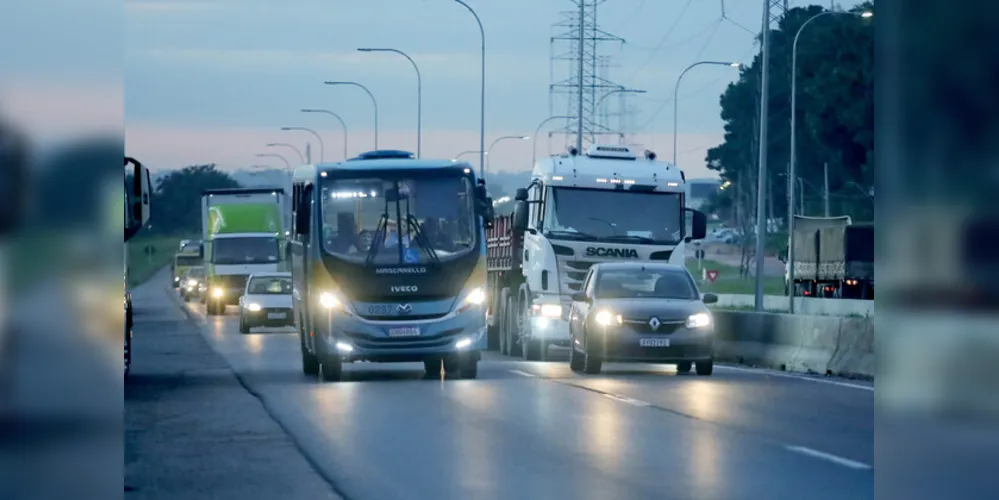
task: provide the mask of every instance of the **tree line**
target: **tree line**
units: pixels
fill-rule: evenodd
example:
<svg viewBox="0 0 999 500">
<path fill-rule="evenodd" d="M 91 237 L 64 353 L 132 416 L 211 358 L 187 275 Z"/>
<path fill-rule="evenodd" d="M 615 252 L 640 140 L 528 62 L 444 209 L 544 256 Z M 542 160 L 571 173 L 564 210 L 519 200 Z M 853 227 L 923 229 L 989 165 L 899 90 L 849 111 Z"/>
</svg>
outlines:
<svg viewBox="0 0 999 500">
<path fill-rule="evenodd" d="M 796 213 L 811 216 L 825 216 L 825 177 L 828 170 L 829 215 L 849 215 L 856 220 L 873 220 L 874 209 L 873 188 L 875 176 L 874 135 L 874 18 L 862 18 L 858 15 L 831 14 L 815 19 L 800 34 L 797 47 L 796 84 L 797 137 L 795 195 Z M 724 122 L 724 143 L 708 150 L 706 160 L 709 169 L 717 171 L 725 182 L 709 207 L 729 220 L 748 229 L 755 225 L 759 148 L 761 57 L 758 53 L 751 64 L 740 69 L 740 78 L 728 86 L 720 98 L 721 116 Z M 826 10 L 818 5 L 789 9 L 770 33 L 767 185 L 768 195 L 765 210 L 769 218 L 784 221 L 787 214 L 790 137 L 792 44 L 796 33 L 809 18 Z M 855 13 L 873 10 L 873 2 L 866 2 L 850 10 Z"/>
</svg>

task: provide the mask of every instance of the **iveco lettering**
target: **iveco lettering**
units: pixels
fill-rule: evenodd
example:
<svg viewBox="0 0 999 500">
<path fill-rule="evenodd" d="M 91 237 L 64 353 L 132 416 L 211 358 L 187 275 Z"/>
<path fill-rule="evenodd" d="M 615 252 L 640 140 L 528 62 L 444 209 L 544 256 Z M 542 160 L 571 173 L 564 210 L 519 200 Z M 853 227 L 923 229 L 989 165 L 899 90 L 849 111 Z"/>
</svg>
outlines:
<svg viewBox="0 0 999 500">
<path fill-rule="evenodd" d="M 594 265 L 604 262 L 660 262 L 683 266 L 686 242 L 704 238 L 706 227 L 705 214 L 685 208 L 685 174 L 674 165 L 658 161 L 655 154 L 647 151 L 641 156 L 626 146 L 593 144 L 584 152 L 571 147 L 567 153 L 539 160 L 534 166 L 530 183 L 516 191 L 513 215 L 498 218 L 488 236 L 487 267 L 490 271 L 490 341 L 504 354 L 531 360 L 545 359 L 550 345 L 569 347 L 571 340 L 569 321 L 573 294 L 586 290 L 585 276 Z"/>
<path fill-rule="evenodd" d="M 606 248 L 588 247 L 585 254 L 589 257 L 607 257 L 628 258 L 635 259 L 639 258 L 637 251 L 638 250 L 626 248 Z"/>
<path fill-rule="evenodd" d="M 357 361 L 386 362 L 423 362 L 427 375 L 439 375 L 442 368 L 450 378 L 476 378 L 481 351 L 486 348 L 485 229 L 492 222 L 492 202 L 486 194 L 485 183 L 476 178 L 469 163 L 415 159 L 413 153 L 379 149 L 342 162 L 298 167 L 293 175 L 293 229 L 290 247 L 294 290 L 294 312 L 299 329 L 303 372 L 314 375 L 321 373 L 325 380 L 340 380 L 345 364 Z M 399 304 L 402 293 L 406 302 Z"/>
</svg>

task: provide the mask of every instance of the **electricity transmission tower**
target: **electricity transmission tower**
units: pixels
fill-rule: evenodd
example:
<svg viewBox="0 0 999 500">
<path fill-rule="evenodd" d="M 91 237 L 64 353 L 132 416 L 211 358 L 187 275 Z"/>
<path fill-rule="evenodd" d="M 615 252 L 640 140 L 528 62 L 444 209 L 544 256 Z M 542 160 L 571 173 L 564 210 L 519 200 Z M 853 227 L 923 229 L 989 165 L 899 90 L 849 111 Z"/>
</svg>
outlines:
<svg viewBox="0 0 999 500">
<path fill-rule="evenodd" d="M 624 43 L 623 39 L 600 29 L 598 23 L 598 7 L 607 0 L 571 0 L 574 10 L 561 12 L 562 20 L 553 26 L 554 35 L 550 38 L 551 68 L 551 82 L 549 86 L 550 115 L 558 114 L 574 118 L 565 120 L 563 127 L 548 134 L 563 134 L 567 143 L 581 147 L 596 142 L 598 137 L 608 135 L 619 136 L 619 132 L 609 127 L 609 116 L 600 116 L 596 105 L 608 92 L 625 90 L 625 86 L 612 82 L 609 77 L 610 57 L 601 53 L 600 47 L 610 43 Z M 566 78 L 555 81 L 556 66 L 565 71 Z M 609 98 L 600 103 L 601 108 L 614 103 L 622 100 Z M 625 112 L 621 108 L 618 113 Z"/>
</svg>

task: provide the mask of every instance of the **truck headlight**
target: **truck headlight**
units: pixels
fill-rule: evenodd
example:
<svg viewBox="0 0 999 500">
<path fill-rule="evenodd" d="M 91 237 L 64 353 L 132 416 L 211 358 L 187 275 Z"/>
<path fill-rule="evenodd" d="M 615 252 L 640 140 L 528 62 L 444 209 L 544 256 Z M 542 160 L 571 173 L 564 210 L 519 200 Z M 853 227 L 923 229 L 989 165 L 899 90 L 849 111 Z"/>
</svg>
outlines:
<svg viewBox="0 0 999 500">
<path fill-rule="evenodd" d="M 619 325 L 623 323 L 623 319 L 621 315 L 616 315 L 611 312 L 606 310 L 602 310 L 597 313 L 595 317 L 595 321 L 599 324 L 605 326 L 610 326 L 615 324 Z"/>
<path fill-rule="evenodd" d="M 187 286 L 192 288 L 196 286 L 198 284 L 196 280 L 192 279 L 189 279 L 187 282 Z"/>
<path fill-rule="evenodd" d="M 224 289 L 219 287 L 216 287 L 212 289 L 212 296 L 216 298 L 221 298 L 224 294 Z"/>
<path fill-rule="evenodd" d="M 558 304 L 541 304 L 539 311 L 541 317 L 550 318 L 560 318 L 562 315 L 562 306 Z"/>
<path fill-rule="evenodd" d="M 261 310 L 261 306 L 259 304 L 255 303 L 251 303 L 247 305 L 247 307 L 248 311 L 253 312 L 258 312 Z"/>
<path fill-rule="evenodd" d="M 686 328 L 701 328 L 708 327 L 711 323 L 711 319 L 709 314 L 705 313 L 697 313 L 688 317 L 686 321 Z"/>
</svg>

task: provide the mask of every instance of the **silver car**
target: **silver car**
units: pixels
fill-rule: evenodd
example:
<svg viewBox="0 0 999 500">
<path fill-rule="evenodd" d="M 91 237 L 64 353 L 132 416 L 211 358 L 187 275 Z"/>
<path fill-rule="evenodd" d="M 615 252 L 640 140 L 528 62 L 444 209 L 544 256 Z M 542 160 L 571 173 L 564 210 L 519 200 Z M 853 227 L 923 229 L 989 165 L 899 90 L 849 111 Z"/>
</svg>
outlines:
<svg viewBox="0 0 999 500">
<path fill-rule="evenodd" d="M 574 294 L 569 318 L 571 342 L 570 367 L 573 371 L 594 374 L 601 372 L 602 362 L 635 362 L 676 364 L 678 373 L 689 372 L 694 364 L 698 375 L 709 375 L 713 372 L 714 350 L 713 318 L 705 304 L 717 302 L 717 295 L 705 294 L 702 298 L 694 280 L 685 267 L 670 264 L 647 263 L 601 263 L 590 268 L 581 292 Z"/>
<path fill-rule="evenodd" d="M 243 295 L 239 300 L 239 318 L 240 332 L 246 334 L 254 327 L 275 327 L 290 326 L 295 324 L 292 301 L 292 278 L 290 273 L 286 272 L 252 274 L 248 277 Z"/>
</svg>

